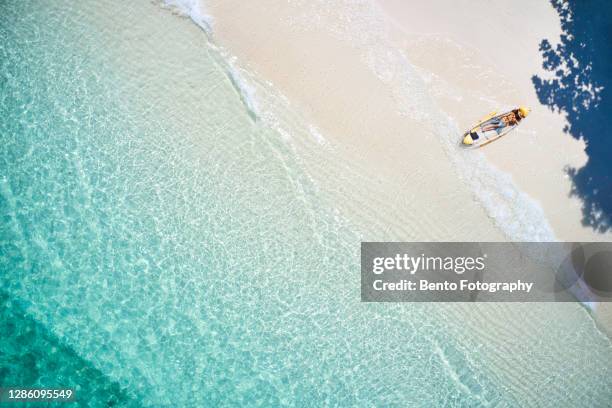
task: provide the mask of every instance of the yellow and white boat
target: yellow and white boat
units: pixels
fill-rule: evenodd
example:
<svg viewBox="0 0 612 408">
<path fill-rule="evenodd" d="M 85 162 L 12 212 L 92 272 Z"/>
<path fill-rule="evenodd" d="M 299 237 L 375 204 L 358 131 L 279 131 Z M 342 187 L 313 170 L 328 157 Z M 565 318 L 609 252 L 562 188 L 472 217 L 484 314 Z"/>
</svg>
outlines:
<svg viewBox="0 0 612 408">
<path fill-rule="evenodd" d="M 504 136 L 517 127 L 522 119 L 526 117 L 529 113 L 529 109 L 524 107 L 518 107 L 520 108 L 499 114 L 495 111 L 484 117 L 475 125 L 463 134 L 460 143 L 461 147 L 473 149 L 482 147 Z M 519 113 L 520 120 L 509 126 L 503 119 L 515 111 Z"/>
</svg>

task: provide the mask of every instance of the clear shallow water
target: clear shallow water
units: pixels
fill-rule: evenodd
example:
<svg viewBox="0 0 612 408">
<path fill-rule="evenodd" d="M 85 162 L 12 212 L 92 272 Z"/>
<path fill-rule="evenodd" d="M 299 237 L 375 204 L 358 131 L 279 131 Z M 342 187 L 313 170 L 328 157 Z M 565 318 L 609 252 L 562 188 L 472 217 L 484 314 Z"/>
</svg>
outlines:
<svg viewBox="0 0 612 408">
<path fill-rule="evenodd" d="M 465 333 L 454 321 L 462 310 L 424 305 L 368 305 L 359 303 L 358 241 L 361 233 L 336 216 L 299 165 L 300 161 L 282 136 L 253 117 L 215 50 L 197 27 L 146 1 L 128 5 L 111 2 L 57 2 L 11 1 L 0 4 L 1 121 L 0 172 L 0 256 L 3 326 L 10 335 L 2 338 L 2 384 L 81 386 L 82 401 L 100 407 L 113 400 L 117 405 L 182 406 L 248 405 L 509 406 L 588 401 L 601 406 L 609 395 L 610 347 L 584 315 L 571 308 L 572 318 L 557 326 L 538 328 L 533 317 L 523 356 L 516 359 L 496 355 L 475 334 Z M 503 367 L 510 361 L 536 365 L 529 379 L 543 390 L 542 394 L 522 393 L 524 381 L 509 382 Z M 593 360 L 576 367 L 575 358 L 555 358 L 565 346 L 572 353 L 583 350 L 586 342 Z M 547 370 L 571 369 L 584 380 L 578 383 L 561 378 L 547 384 Z M 579 344 L 562 335 L 574 320 L 583 324 Z M 468 320 L 500 318 L 484 306 Z M 486 329 L 492 345 L 503 328 Z M 532 346 L 543 339 L 552 343 L 551 348 Z M 559 388 L 569 391 L 570 397 L 555 391 Z M 508 345 L 504 352 L 518 352 Z"/>
</svg>

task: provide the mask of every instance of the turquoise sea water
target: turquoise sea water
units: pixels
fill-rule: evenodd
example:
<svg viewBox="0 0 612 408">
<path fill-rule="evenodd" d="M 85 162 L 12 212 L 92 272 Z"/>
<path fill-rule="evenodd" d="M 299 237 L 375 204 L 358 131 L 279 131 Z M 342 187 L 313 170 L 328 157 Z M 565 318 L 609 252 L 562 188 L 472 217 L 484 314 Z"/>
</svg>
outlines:
<svg viewBox="0 0 612 408">
<path fill-rule="evenodd" d="M 548 309 L 515 308 L 528 315 L 520 357 L 512 345 L 495 346 L 495 334 L 519 329 L 487 326 L 481 334 L 467 334 L 455 320 L 463 311 L 449 307 L 426 305 L 372 305 L 359 303 L 359 239 L 364 234 L 337 216 L 300 165 L 296 153 L 277 132 L 256 119 L 206 36 L 196 26 L 149 1 L 45 2 L 29 0 L 0 2 L 0 263 L 1 303 L 0 385 L 75 387 L 83 406 L 505 406 L 554 404 L 572 406 L 587 401 L 592 406 L 604 406 L 610 399 L 612 349 L 581 309 L 565 307 L 570 317 L 560 323 L 542 320 Z M 505 311 L 485 307 L 475 308 L 471 321 L 501 318 Z M 580 337 L 569 332 L 577 321 Z"/>
</svg>

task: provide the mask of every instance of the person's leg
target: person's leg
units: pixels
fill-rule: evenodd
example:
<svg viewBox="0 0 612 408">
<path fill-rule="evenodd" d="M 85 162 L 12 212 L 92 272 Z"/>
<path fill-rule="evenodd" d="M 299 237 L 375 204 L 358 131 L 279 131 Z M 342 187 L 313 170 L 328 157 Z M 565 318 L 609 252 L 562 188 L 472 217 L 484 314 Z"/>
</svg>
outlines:
<svg viewBox="0 0 612 408">
<path fill-rule="evenodd" d="M 494 122 L 483 127 L 482 126 L 482 130 L 486 132 L 487 131 L 494 130 L 502 126 L 502 121 L 498 119 Z"/>
</svg>

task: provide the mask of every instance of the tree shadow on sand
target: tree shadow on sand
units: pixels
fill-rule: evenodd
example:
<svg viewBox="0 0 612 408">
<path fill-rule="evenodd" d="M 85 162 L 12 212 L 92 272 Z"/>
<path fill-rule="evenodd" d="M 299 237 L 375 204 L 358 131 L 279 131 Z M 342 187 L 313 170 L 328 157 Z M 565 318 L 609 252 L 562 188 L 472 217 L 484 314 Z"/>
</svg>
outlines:
<svg viewBox="0 0 612 408">
<path fill-rule="evenodd" d="M 541 103 L 548 105 L 551 109 L 565 114 L 568 124 L 563 130 L 576 139 L 582 139 L 586 142 L 587 163 L 581 168 L 567 168 L 568 173 L 572 180 L 571 196 L 580 197 L 583 202 L 583 224 L 601 232 L 611 231 L 612 227 L 612 93 L 612 3 L 605 0 L 584 0 L 568 1 L 550 0 L 553 6 L 560 15 L 562 32 L 560 44 L 553 46 L 547 38 L 540 43 L 540 50 L 543 56 L 543 67 L 553 75 L 548 78 L 533 76 L 532 80 Z"/>
</svg>

